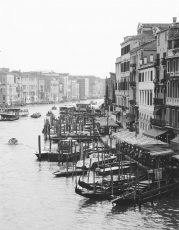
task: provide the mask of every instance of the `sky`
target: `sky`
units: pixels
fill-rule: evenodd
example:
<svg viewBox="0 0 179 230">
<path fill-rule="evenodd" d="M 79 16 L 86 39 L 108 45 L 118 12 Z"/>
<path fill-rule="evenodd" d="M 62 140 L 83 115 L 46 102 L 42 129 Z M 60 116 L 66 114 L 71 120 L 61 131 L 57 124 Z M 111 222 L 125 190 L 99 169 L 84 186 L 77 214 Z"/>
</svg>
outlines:
<svg viewBox="0 0 179 230">
<path fill-rule="evenodd" d="M 7 67 L 11 70 L 32 71 L 53 71 L 61 73 L 68 73 L 72 75 L 93 75 L 104 78 L 109 75 L 109 72 L 115 72 L 115 59 L 120 56 L 120 44 L 125 36 L 137 34 L 137 27 L 138 23 L 168 23 L 172 22 L 172 17 L 177 17 L 179 22 L 179 0 L 111 0 L 0 0 L 0 67 Z"/>
</svg>

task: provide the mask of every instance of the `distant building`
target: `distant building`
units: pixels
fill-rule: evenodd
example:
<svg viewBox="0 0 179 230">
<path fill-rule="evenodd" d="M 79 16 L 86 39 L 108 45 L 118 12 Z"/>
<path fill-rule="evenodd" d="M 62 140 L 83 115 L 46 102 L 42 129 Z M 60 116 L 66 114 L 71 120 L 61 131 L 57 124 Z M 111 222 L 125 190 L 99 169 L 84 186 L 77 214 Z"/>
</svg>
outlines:
<svg viewBox="0 0 179 230">
<path fill-rule="evenodd" d="M 0 73 L 0 104 L 9 105 L 13 105 L 17 103 L 18 99 L 17 89 L 16 78 L 14 74 L 10 72 L 4 71 L 4 68 Z"/>
</svg>

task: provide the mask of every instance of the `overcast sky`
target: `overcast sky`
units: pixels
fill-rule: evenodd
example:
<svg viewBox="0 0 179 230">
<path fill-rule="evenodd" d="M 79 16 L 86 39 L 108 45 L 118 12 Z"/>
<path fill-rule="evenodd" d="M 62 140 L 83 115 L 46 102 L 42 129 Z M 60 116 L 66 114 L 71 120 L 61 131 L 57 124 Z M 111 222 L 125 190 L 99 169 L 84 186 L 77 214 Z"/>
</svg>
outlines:
<svg viewBox="0 0 179 230">
<path fill-rule="evenodd" d="M 103 78 L 109 75 L 109 72 L 115 72 L 115 60 L 120 54 L 120 44 L 123 40 L 124 36 L 136 34 L 137 26 L 139 22 L 144 23 L 168 23 L 172 22 L 172 17 L 176 16 L 179 20 L 179 0 L 90 0 L 0 0 L 0 51 L 0 67 L 9 67 L 9 68 L 23 71 L 36 70 L 54 71 L 63 73 L 91 75 L 95 75 Z"/>
</svg>

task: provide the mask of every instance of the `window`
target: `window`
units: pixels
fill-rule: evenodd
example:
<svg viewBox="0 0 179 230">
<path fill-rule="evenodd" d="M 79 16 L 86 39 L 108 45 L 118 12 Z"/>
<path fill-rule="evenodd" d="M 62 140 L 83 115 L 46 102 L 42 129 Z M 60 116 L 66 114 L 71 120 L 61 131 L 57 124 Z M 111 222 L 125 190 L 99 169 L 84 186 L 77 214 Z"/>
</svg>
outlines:
<svg viewBox="0 0 179 230">
<path fill-rule="evenodd" d="M 144 82 L 144 71 L 142 74 L 142 82 Z"/>
<path fill-rule="evenodd" d="M 149 80 L 153 81 L 153 71 L 151 71 L 151 77 L 150 75 L 151 79 Z"/>
<path fill-rule="evenodd" d="M 172 49 L 172 41 L 168 41 L 168 49 Z"/>
<path fill-rule="evenodd" d="M 172 126 L 175 126 L 175 111 L 176 110 L 172 109 Z"/>
<path fill-rule="evenodd" d="M 175 65 L 176 69 L 174 70 L 179 71 L 179 58 L 177 58 L 176 61 L 176 67 Z"/>
<path fill-rule="evenodd" d="M 151 54 L 150 57 L 150 62 L 153 62 L 153 54 Z"/>
<path fill-rule="evenodd" d="M 177 71 L 176 70 L 176 63 L 174 59 L 173 61 L 173 72 Z"/>
<path fill-rule="evenodd" d="M 157 39 L 158 46 L 160 46 L 160 34 L 158 34 Z"/>
<path fill-rule="evenodd" d="M 167 71 L 169 74 L 170 70 L 170 65 L 168 60 L 167 62 Z"/>
<path fill-rule="evenodd" d="M 179 48 L 179 39 L 177 40 L 175 40 L 174 43 L 174 48 Z"/>
<path fill-rule="evenodd" d="M 139 82 L 141 82 L 141 73 L 139 73 Z"/>
</svg>

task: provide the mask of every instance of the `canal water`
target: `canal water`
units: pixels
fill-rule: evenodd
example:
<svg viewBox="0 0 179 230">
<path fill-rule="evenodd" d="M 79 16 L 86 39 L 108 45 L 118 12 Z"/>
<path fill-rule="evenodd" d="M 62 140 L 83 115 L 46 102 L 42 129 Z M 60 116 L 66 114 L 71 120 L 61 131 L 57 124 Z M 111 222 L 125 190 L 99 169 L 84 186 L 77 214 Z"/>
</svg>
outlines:
<svg viewBox="0 0 179 230">
<path fill-rule="evenodd" d="M 38 162 L 34 154 L 38 147 L 38 135 L 42 135 L 42 130 L 46 112 L 51 109 L 51 105 L 36 105 L 28 107 L 30 114 L 34 112 L 40 112 L 43 116 L 37 120 L 30 117 L 25 117 L 13 122 L 0 122 L 0 229 L 5 230 L 68 230 L 74 229 L 77 230 L 123 229 L 179 229 L 179 195 L 175 194 L 154 203 L 153 208 L 150 203 L 143 205 L 140 212 L 137 206 L 136 209 L 132 207 L 122 207 L 116 208 L 108 201 L 98 202 L 94 201 L 90 201 L 76 194 L 74 190 L 75 182 L 72 178 L 55 178 L 51 173 L 58 168 L 57 163 L 43 162 Z M 13 137 L 17 138 L 20 143 L 16 146 L 11 146 L 7 144 L 8 140 Z"/>
</svg>

